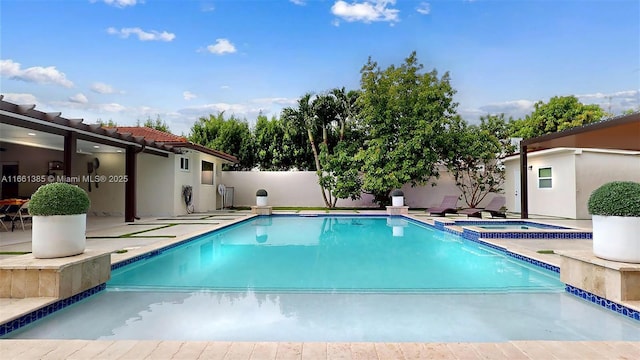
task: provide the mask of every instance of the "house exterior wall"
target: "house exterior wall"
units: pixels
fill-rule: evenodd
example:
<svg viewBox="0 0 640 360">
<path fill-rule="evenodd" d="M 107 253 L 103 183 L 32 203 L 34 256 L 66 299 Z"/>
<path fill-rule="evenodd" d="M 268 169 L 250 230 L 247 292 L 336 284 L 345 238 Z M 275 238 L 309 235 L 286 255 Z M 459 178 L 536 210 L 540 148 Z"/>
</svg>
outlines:
<svg viewBox="0 0 640 360">
<path fill-rule="evenodd" d="M 291 172 L 259 171 L 240 172 L 232 171 L 222 171 L 222 184 L 234 188 L 234 206 L 250 206 L 255 205 L 256 201 L 255 195 L 257 190 L 262 188 L 268 191 L 268 205 L 276 206 L 325 207 L 320 190 L 316 173 L 312 171 Z M 435 179 L 437 186 L 428 185 L 412 187 L 408 184 L 402 187 L 405 197 L 405 204 L 413 208 L 426 208 L 440 204 L 445 195 L 461 195 L 460 190 L 455 186 L 455 182 L 449 174 L 443 170 L 439 179 Z M 377 208 L 377 204 L 372 202 L 373 196 L 363 193 L 359 200 L 341 199 L 337 202 L 337 207 L 372 207 Z M 493 198 L 494 194 L 490 194 L 481 204 L 486 204 Z M 457 206 L 466 207 L 464 202 L 460 200 Z"/>
<path fill-rule="evenodd" d="M 588 212 L 587 204 L 590 196 L 593 191 L 605 183 L 613 181 L 631 181 L 640 182 L 640 153 L 616 153 L 597 151 L 583 151 L 580 155 L 576 155 L 576 174 L 577 182 L 576 197 L 577 219 L 590 219 L 591 215 Z"/>
<path fill-rule="evenodd" d="M 94 154 L 78 154 L 74 160 L 73 167 L 73 174 L 80 174 L 80 181 L 76 184 L 86 191 L 91 201 L 91 206 L 87 214 L 101 216 L 124 216 L 124 197 L 125 185 L 123 176 L 125 173 L 123 153 L 96 153 Z M 99 162 L 99 167 L 95 169 L 89 175 L 88 162 L 93 164 L 96 157 Z M 98 180 L 91 182 L 91 189 L 89 192 L 89 181 L 86 181 L 88 176 L 93 180 Z M 96 179 L 96 175 L 101 177 Z"/>
<path fill-rule="evenodd" d="M 528 195 L 529 202 L 528 211 L 530 215 L 538 215 L 568 218 L 576 219 L 576 190 L 575 157 L 573 149 L 559 149 L 546 152 L 528 153 L 528 164 L 532 169 L 527 169 Z M 506 182 L 505 189 L 507 196 L 507 208 L 514 208 L 516 199 L 514 185 L 518 181 L 514 180 L 515 169 L 519 167 L 519 157 L 505 159 Z M 538 169 L 552 167 L 552 188 L 539 188 L 538 177 Z"/>
<path fill-rule="evenodd" d="M 636 152 L 589 149 L 560 148 L 528 154 L 528 164 L 533 169 L 527 170 L 529 205 L 529 215 L 555 216 L 576 219 L 591 219 L 586 206 L 591 192 L 606 182 L 615 181 L 640 181 L 640 154 Z M 515 169 L 519 169 L 519 157 L 515 156 L 504 160 L 506 173 L 505 192 L 507 199 L 507 207 L 512 209 L 516 200 L 515 193 L 515 184 L 520 182 L 515 179 Z M 553 170 L 553 187 L 549 189 L 538 189 L 538 168 L 551 166 Z"/>
<path fill-rule="evenodd" d="M 195 175 L 194 182 L 194 189 L 198 188 L 196 211 L 203 212 L 215 210 L 221 208 L 222 204 L 218 199 L 219 196 L 217 191 L 218 179 L 215 174 L 216 170 L 222 166 L 222 160 L 218 158 L 208 154 L 197 152 L 198 158 L 197 164 L 194 164 L 198 170 Z M 202 184 L 202 160 L 213 164 L 214 168 L 212 176 L 213 176 L 213 184 Z"/>
<path fill-rule="evenodd" d="M 168 158 L 150 154 L 141 153 L 137 155 L 136 167 L 137 175 L 136 193 L 137 199 L 137 215 L 142 217 L 151 216 L 169 216 L 173 215 L 174 196 L 172 196 L 175 186 L 174 154 L 169 154 Z M 120 196 L 124 199 L 124 188 L 123 192 Z"/>
</svg>

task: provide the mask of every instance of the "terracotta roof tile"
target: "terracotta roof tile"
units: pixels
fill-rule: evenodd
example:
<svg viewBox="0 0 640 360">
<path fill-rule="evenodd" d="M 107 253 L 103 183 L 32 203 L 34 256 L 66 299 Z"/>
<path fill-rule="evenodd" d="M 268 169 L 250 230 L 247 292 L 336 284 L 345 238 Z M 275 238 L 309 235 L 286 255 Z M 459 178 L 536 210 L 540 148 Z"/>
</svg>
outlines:
<svg viewBox="0 0 640 360">
<path fill-rule="evenodd" d="M 118 133 L 124 134 L 125 133 L 129 133 L 133 136 L 141 136 L 148 140 L 152 140 L 158 142 L 189 142 L 186 138 L 166 132 L 161 131 L 156 129 L 145 127 L 121 127 L 116 127 Z"/>
</svg>

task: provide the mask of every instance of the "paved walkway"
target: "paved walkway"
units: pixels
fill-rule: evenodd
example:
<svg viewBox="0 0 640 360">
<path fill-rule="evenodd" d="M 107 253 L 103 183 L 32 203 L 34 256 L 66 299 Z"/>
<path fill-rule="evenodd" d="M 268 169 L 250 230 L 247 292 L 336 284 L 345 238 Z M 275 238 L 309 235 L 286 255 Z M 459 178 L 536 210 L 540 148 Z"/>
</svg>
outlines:
<svg viewBox="0 0 640 360">
<path fill-rule="evenodd" d="M 0 340 L 0 356 L 4 359 L 177 359 L 237 360 L 298 359 L 318 360 L 323 359 L 378 359 L 382 360 L 405 359 L 542 359 L 638 359 L 640 355 L 640 342 L 568 342 L 546 341 L 518 341 L 499 343 L 328 343 L 212 342 L 148 341 L 98 341 L 74 340 Z"/>
</svg>

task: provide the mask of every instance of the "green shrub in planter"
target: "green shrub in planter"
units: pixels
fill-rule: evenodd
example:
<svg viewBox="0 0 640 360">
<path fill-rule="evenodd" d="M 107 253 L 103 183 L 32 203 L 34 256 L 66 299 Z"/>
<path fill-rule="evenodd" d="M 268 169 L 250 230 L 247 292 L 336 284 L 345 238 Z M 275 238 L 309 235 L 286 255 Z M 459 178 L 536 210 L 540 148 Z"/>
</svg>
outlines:
<svg viewBox="0 0 640 360">
<path fill-rule="evenodd" d="M 29 213 L 34 216 L 72 215 L 85 214 L 88 210 L 90 206 L 90 201 L 86 192 L 77 186 L 66 183 L 49 183 L 38 188 L 36 192 L 33 194 L 29 203 Z"/>
<path fill-rule="evenodd" d="M 391 191 L 391 196 L 393 197 L 404 196 L 404 195 L 403 191 L 402 191 L 398 189 Z"/>
<path fill-rule="evenodd" d="M 589 198 L 588 205 L 589 213 L 593 215 L 609 216 L 640 217 L 640 183 L 628 181 L 613 181 L 605 184 L 593 191 Z"/>
<path fill-rule="evenodd" d="M 268 196 L 268 195 L 267 191 L 263 189 L 259 189 L 258 191 L 257 189 L 256 196 L 263 197 Z"/>
</svg>

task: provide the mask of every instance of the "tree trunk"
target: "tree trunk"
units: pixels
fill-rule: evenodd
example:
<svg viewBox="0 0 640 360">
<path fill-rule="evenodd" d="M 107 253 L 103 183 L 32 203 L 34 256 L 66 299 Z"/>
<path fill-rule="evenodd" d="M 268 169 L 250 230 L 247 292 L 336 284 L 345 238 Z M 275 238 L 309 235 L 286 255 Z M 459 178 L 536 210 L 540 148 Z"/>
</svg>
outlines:
<svg viewBox="0 0 640 360">
<path fill-rule="evenodd" d="M 316 168 L 316 173 L 319 178 L 322 174 L 321 173 L 321 169 L 320 165 L 318 152 L 315 146 L 314 138 L 310 129 L 307 129 L 308 135 L 308 136 L 314 157 L 314 160 Z M 330 203 L 328 200 L 324 190 L 325 190 L 321 185 L 320 188 L 325 205 L 328 208 L 330 208 Z"/>
</svg>

